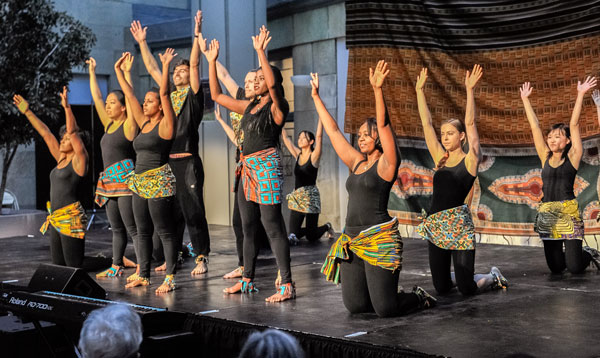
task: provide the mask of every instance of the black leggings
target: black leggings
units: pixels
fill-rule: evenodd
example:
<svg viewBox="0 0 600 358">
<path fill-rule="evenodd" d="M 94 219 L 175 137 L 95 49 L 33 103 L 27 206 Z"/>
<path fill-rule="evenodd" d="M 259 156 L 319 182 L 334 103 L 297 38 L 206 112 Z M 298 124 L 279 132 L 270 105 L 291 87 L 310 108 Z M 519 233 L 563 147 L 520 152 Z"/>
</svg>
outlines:
<svg viewBox="0 0 600 358">
<path fill-rule="evenodd" d="M 204 173 L 201 159 L 197 155 L 193 155 L 182 158 L 170 158 L 169 164 L 176 178 L 176 194 L 177 200 L 175 213 L 177 214 L 176 221 L 178 223 L 177 228 L 178 251 L 180 251 L 183 239 L 184 221 L 192 244 L 194 253 L 198 255 L 208 256 L 210 251 L 210 239 L 203 198 Z"/>
<path fill-rule="evenodd" d="M 299 212 L 294 210 L 290 210 L 289 229 L 289 233 L 292 234 L 293 233 L 299 239 L 304 236 L 310 241 L 315 241 L 319 239 L 327 230 L 327 226 L 325 225 L 319 227 L 318 222 L 319 214 L 307 214 Z M 306 226 L 302 229 L 302 223 L 306 217 Z"/>
<path fill-rule="evenodd" d="M 570 239 L 568 240 L 543 240 L 546 262 L 552 273 L 558 274 L 563 272 L 566 267 L 569 272 L 575 274 L 582 273 L 590 263 L 592 255 L 582 250 L 582 240 L 574 239 Z M 563 242 L 565 250 L 563 252 Z"/>
<path fill-rule="evenodd" d="M 234 233 L 236 237 L 236 249 L 238 257 L 238 266 L 244 266 L 243 254 L 244 244 L 244 238 L 242 222 L 237 196 L 237 192 L 235 192 L 236 198 L 235 196 L 233 213 L 232 222 Z M 256 226 L 257 231 L 255 235 L 255 251 L 254 255 L 258 257 L 258 253 L 261 246 L 261 243 L 268 240 L 267 235 L 263 226 L 260 222 Z M 260 215 L 260 211 L 258 214 Z"/>
<path fill-rule="evenodd" d="M 277 264 L 282 278 L 282 284 L 292 283 L 290 264 L 290 256 L 289 243 L 281 210 L 281 204 L 271 205 L 260 205 L 251 201 L 247 201 L 245 197 L 243 187 L 240 187 L 237 194 L 239 208 L 241 216 L 244 238 L 244 278 L 253 279 L 255 274 L 255 267 L 258 248 L 258 244 L 256 235 L 258 230 L 259 222 L 261 222 L 268 236 L 272 250 L 275 255 Z"/>
<path fill-rule="evenodd" d="M 416 310 L 419 306 L 419 299 L 417 295 L 413 293 L 398 292 L 399 270 L 393 272 L 383 268 L 366 263 L 352 252 L 349 251 L 350 260 L 341 262 L 341 281 L 343 302 L 345 306 L 350 313 L 354 313 L 375 312 L 378 316 L 383 317 L 398 316 Z"/>
<path fill-rule="evenodd" d="M 163 246 L 166 263 L 166 274 L 176 274 L 176 268 L 177 254 L 175 232 L 175 225 L 172 215 L 172 209 L 175 198 L 173 196 L 163 198 L 147 199 L 141 198 L 138 194 L 133 194 L 133 211 L 137 228 L 139 264 L 140 266 L 140 277 L 149 278 L 150 274 L 152 250 L 152 236 L 155 229 Z"/>
<path fill-rule="evenodd" d="M 85 239 L 75 238 L 60 234 L 58 232 L 52 225 L 49 225 L 48 230 L 50 234 L 50 249 L 52 261 L 53 264 L 57 265 L 81 268 L 83 264 L 85 247 Z"/>
<path fill-rule="evenodd" d="M 439 295 L 443 295 L 448 293 L 452 289 L 453 285 L 451 278 L 451 261 L 453 261 L 457 288 L 462 294 L 466 296 L 475 294 L 477 290 L 477 285 L 474 279 L 475 250 L 448 250 L 440 248 L 428 241 L 429 259 L 429 263 L 434 287 Z"/>
<path fill-rule="evenodd" d="M 140 260 L 138 258 L 136 243 L 137 239 L 137 230 L 133 213 L 132 204 L 132 196 L 121 196 L 123 197 L 109 198 L 108 202 L 105 204 L 107 216 L 111 227 L 112 235 L 112 247 L 113 251 L 112 264 L 118 266 L 124 266 L 123 258 L 127 244 L 127 233 L 132 238 L 134 245 L 134 250 L 136 254 L 136 260 Z"/>
</svg>

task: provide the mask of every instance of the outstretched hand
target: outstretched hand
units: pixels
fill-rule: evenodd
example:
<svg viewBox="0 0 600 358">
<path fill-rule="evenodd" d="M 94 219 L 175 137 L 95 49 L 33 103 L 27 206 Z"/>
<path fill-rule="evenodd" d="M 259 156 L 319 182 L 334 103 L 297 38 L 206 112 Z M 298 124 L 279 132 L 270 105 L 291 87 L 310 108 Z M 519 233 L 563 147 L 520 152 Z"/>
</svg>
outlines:
<svg viewBox="0 0 600 358">
<path fill-rule="evenodd" d="M 423 67 L 420 73 L 417 78 L 417 82 L 416 83 L 415 88 L 417 91 L 423 89 L 427 80 L 427 75 L 428 69 Z"/>
<path fill-rule="evenodd" d="M 125 57 L 121 60 L 120 69 L 124 72 L 130 72 L 132 67 L 134 56 L 130 55 L 132 54 L 128 52 L 126 52 L 121 55 Z"/>
<path fill-rule="evenodd" d="M 533 90 L 533 87 L 531 87 L 530 82 L 526 82 L 521 86 L 520 91 L 521 98 L 523 99 L 523 100 L 529 97 Z"/>
<path fill-rule="evenodd" d="M 312 96 L 318 96 L 319 90 L 319 80 L 318 73 L 310 73 L 311 78 L 310 83 L 312 88 L 311 95 Z"/>
<path fill-rule="evenodd" d="M 203 21 L 202 15 L 202 11 L 200 10 L 198 10 L 195 16 L 195 27 L 194 31 L 195 37 L 199 37 L 202 31 L 202 19 Z"/>
<path fill-rule="evenodd" d="M 65 108 L 69 108 L 70 106 L 68 100 L 68 90 L 67 86 L 63 86 L 63 90 L 59 93 L 61 100 L 61 105 Z"/>
<path fill-rule="evenodd" d="M 204 38 L 202 33 L 199 33 L 198 38 L 197 36 L 196 40 L 198 43 L 200 51 L 206 56 L 207 56 L 208 51 L 207 40 L 208 39 Z"/>
<path fill-rule="evenodd" d="M 465 81 L 465 85 L 467 89 L 473 89 L 481 77 L 482 77 L 483 73 L 481 66 L 479 64 L 475 64 L 472 70 L 473 71 L 468 71 L 466 72 Z"/>
<path fill-rule="evenodd" d="M 95 73 L 96 66 L 96 62 L 94 58 L 92 57 L 89 58 L 89 59 L 84 62 L 87 64 L 88 64 L 88 69 L 90 73 Z"/>
<path fill-rule="evenodd" d="M 18 109 L 22 114 L 25 114 L 29 108 L 29 104 L 21 95 L 17 94 L 16 93 L 13 97 L 13 103 Z"/>
<path fill-rule="evenodd" d="M 270 33 L 265 26 L 264 24 L 260 29 L 259 35 L 253 36 L 252 37 L 253 45 L 255 50 L 257 51 L 262 50 L 262 51 L 266 50 L 268 44 L 271 40 L 272 38 L 270 35 Z"/>
<path fill-rule="evenodd" d="M 122 65 L 125 60 L 127 56 L 127 53 L 125 52 L 123 52 L 121 57 L 115 62 L 114 67 L 115 71 L 122 71 Z"/>
<path fill-rule="evenodd" d="M 172 48 L 167 48 L 163 54 L 159 53 L 159 57 L 161 62 L 163 65 L 164 66 L 169 64 L 176 55 L 177 57 L 177 53 L 174 53 L 174 49 Z"/>
<path fill-rule="evenodd" d="M 217 104 L 215 104 L 215 108 L 214 112 L 216 120 L 221 121 L 222 119 L 221 115 L 220 114 L 220 106 Z"/>
<path fill-rule="evenodd" d="M 130 31 L 137 43 L 145 42 L 146 38 L 147 27 L 142 28 L 141 24 L 139 20 L 135 20 L 131 23 L 130 30 Z"/>
<path fill-rule="evenodd" d="M 600 107 L 600 90 L 596 89 L 595 89 L 592 94 L 592 98 L 594 102 L 597 107 Z"/>
<path fill-rule="evenodd" d="M 595 77 L 592 77 L 588 76 L 584 82 L 578 81 L 578 85 L 577 87 L 578 93 L 584 94 L 586 92 L 590 89 L 596 86 L 597 81 Z"/>
<path fill-rule="evenodd" d="M 209 49 L 205 55 L 207 59 L 208 62 L 216 61 L 218 57 L 219 53 L 219 47 L 220 49 L 219 42 L 215 39 L 213 39 L 209 45 Z"/>
<path fill-rule="evenodd" d="M 390 71 L 388 63 L 383 60 L 379 60 L 375 69 L 369 68 L 369 79 L 371 84 L 373 88 L 381 88 L 385 79 L 389 75 Z"/>
</svg>

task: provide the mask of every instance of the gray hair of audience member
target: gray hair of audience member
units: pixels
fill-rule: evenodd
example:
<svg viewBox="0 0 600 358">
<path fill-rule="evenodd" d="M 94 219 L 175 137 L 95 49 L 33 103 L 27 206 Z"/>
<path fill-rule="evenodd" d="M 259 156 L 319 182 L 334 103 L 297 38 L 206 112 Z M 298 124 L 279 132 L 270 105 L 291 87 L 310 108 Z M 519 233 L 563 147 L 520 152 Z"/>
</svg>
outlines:
<svg viewBox="0 0 600 358">
<path fill-rule="evenodd" d="M 142 326 L 140 316 L 130 307 L 123 304 L 112 304 L 103 308 L 92 311 L 84 323 L 80 334 L 79 347 L 83 358 L 113 358 L 132 357 L 136 356 L 143 338 L 142 335 Z"/>
<path fill-rule="evenodd" d="M 304 358 L 304 353 L 296 339 L 292 336 L 284 332 L 273 329 L 269 329 L 262 332 L 256 332 L 250 335 L 242 349 L 239 358 Z"/>
</svg>

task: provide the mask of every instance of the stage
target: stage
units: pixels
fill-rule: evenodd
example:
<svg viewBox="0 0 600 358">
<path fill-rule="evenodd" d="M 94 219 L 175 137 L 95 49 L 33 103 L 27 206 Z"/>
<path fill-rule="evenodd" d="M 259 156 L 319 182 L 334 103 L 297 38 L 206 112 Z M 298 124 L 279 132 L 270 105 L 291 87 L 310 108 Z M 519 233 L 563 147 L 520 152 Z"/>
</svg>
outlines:
<svg viewBox="0 0 600 358">
<path fill-rule="evenodd" d="M 597 336 L 600 331 L 600 311 L 596 308 L 600 297 L 600 275 L 594 266 L 581 275 L 550 275 L 541 248 L 480 244 L 477 249 L 476 272 L 488 272 L 491 265 L 498 266 L 510 282 L 509 290 L 488 292 L 466 299 L 456 292 L 438 299 L 438 307 L 401 317 L 381 319 L 374 314 L 350 315 L 343 307 L 340 288 L 326 281 L 319 269 L 332 241 L 323 238 L 314 245 L 302 240 L 300 245 L 291 247 L 293 279 L 296 283 L 297 299 L 277 304 L 266 303 L 264 299 L 275 292 L 273 283 L 276 275 L 275 258 L 267 251 L 262 251 L 257 264 L 256 283 L 261 292 L 248 295 L 229 295 L 222 293 L 223 288 L 233 285 L 235 280 L 223 280 L 221 276 L 235 267 L 237 261 L 232 228 L 223 226 L 210 226 L 212 253 L 207 274 L 192 277 L 193 259 L 187 259 L 177 274 L 177 291 L 157 296 L 154 291 L 162 281 L 164 274 L 153 272 L 151 287 L 124 289 L 125 278 L 134 271 L 130 268 L 122 278 L 96 280 L 108 293 L 109 299 L 187 312 L 194 318 L 195 350 L 203 352 L 202 344 L 211 344 L 210 353 L 219 347 L 220 356 L 235 356 L 245 336 L 252 330 L 267 327 L 282 328 L 298 337 L 309 356 L 385 357 L 394 356 L 503 357 L 518 353 L 536 357 L 591 357 L 600 354 Z M 26 285 L 39 263 L 49 263 L 48 239 L 37 237 L 0 238 L 0 280 L 20 280 L 17 284 Z M 428 271 L 427 244 L 422 240 L 404 239 L 404 265 L 399 284 L 408 290 L 418 284 L 435 295 Z M 94 256 L 100 253 L 110 256 L 111 247 L 109 230 L 94 229 L 89 233 L 86 244 L 86 256 Z M 131 243 L 126 256 L 134 258 Z"/>
</svg>

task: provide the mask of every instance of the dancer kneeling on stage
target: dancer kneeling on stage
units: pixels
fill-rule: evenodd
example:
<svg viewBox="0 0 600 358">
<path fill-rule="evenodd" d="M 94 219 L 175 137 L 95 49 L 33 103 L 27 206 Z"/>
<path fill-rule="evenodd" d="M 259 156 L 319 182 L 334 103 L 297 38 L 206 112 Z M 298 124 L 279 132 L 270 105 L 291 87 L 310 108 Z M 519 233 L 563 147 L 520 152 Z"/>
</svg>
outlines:
<svg viewBox="0 0 600 358">
<path fill-rule="evenodd" d="M 467 71 L 465 79 L 467 98 L 465 125 L 459 119 L 449 119 L 441 124 L 441 145 L 437 138 L 425 97 L 424 88 L 427 77 L 427 69 L 423 68 L 417 79 L 416 88 L 419 112 L 423 127 L 427 147 L 433 160 L 437 163 L 433 180 L 433 193 L 428 215 L 416 229 L 422 237 L 428 241 L 429 261 L 434 286 L 439 295 L 449 293 L 455 284 L 463 295 L 473 295 L 479 290 L 490 288 L 505 288 L 509 285 L 497 267 L 492 267 L 489 274 L 474 274 L 475 255 L 474 226 L 469 208 L 464 202 L 477 176 L 478 166 L 482 157 L 475 121 L 475 108 L 473 88 L 482 76 L 482 68 L 476 64 L 471 72 Z M 463 146 L 468 141 L 468 152 L 464 153 Z M 451 261 L 454 261 L 454 275 L 450 269 Z"/>
<path fill-rule="evenodd" d="M 156 230 L 163 246 L 167 267 L 164 282 L 155 292 L 160 293 L 168 292 L 175 289 L 176 260 L 178 255 L 175 234 L 175 224 L 172 213 L 175 190 L 175 178 L 167 162 L 176 126 L 176 117 L 168 93 L 169 64 L 175 55 L 173 49 L 167 49 L 164 54 L 159 54 L 163 67 L 159 93 L 152 90 L 146 93 L 142 110 L 130 84 L 126 81 L 120 68 L 120 62 L 125 60 L 126 54 L 114 65 L 119 83 L 131 107 L 132 114 L 141 131 L 135 139 L 133 145 L 136 153 L 135 170 L 128 178 L 128 185 L 133 194 L 133 209 L 138 235 L 138 249 L 140 272 L 129 277 L 127 287 L 145 286 L 149 285 L 151 262 L 153 230 Z"/>
<path fill-rule="evenodd" d="M 400 271 L 402 267 L 402 255 L 403 245 L 398 228 L 397 219 L 389 216 L 387 209 L 390 192 L 397 177 L 397 173 L 400 162 L 400 155 L 384 100 L 382 85 L 389 72 L 387 63 L 379 61 L 375 70 L 371 69 L 369 78 L 375 94 L 376 119 L 369 118 L 359 129 L 358 138 L 359 151 L 352 147 L 338 127 L 336 122 L 328 112 L 318 93 L 319 79 L 317 74 L 311 74 L 312 96 L 319 116 L 336 152 L 340 158 L 351 170 L 346 185 L 349 194 L 345 231 L 330 250 L 321 271 L 326 275 L 328 280 L 342 285 L 342 296 L 345 307 L 352 313 L 375 312 L 381 317 L 395 316 L 410 312 L 420 307 L 432 307 L 436 300 L 421 288 L 415 286 L 412 293 L 397 292 Z"/>
<path fill-rule="evenodd" d="M 40 231 L 44 234 L 48 229 L 50 233 L 50 249 L 53 264 L 74 267 L 82 267 L 85 247 L 85 226 L 87 222 L 84 209 L 81 204 L 77 195 L 78 187 L 87 172 L 88 160 L 88 154 L 82 137 L 86 135 L 78 127 L 71 108 L 68 102 L 67 88 L 63 86 L 63 90 L 60 95 L 66 118 L 66 125 L 60 128 L 60 143 L 45 124 L 32 112 L 27 101 L 19 95 L 14 95 L 13 100 L 20 112 L 24 114 L 32 125 L 44 140 L 51 154 L 57 162 L 57 166 L 50 172 L 50 201 L 46 204 L 49 214 Z"/>
<path fill-rule="evenodd" d="M 527 118 L 531 127 L 535 146 L 542 165 L 542 189 L 543 195 L 534 226 L 535 230 L 543 241 L 546 262 L 552 273 L 558 274 L 563 272 L 566 267 L 570 273 L 580 273 L 584 271 L 591 261 L 600 269 L 600 255 L 597 250 L 586 246 L 582 248 L 582 242 L 584 234 L 584 225 L 580 215 L 578 203 L 575 198 L 573 187 L 583 153 L 583 147 L 579 127 L 579 119 L 585 94 L 588 90 L 596 85 L 596 79 L 588 77 L 583 83 L 578 82 L 577 91 L 577 97 L 569 125 L 557 124 L 552 126 L 545 141 L 538 119 L 530 102 L 529 97 L 533 90 L 529 82 L 523 84 L 520 91 Z"/>
<path fill-rule="evenodd" d="M 290 107 L 284 97 L 281 74 L 279 70 L 270 66 L 265 53 L 266 46 L 270 40 L 269 33 L 263 25 L 258 36 L 253 36 L 253 44 L 263 66 L 257 71 L 255 85 L 256 95 L 261 97 L 252 101 L 235 99 L 222 93 L 217 77 L 216 62 L 219 50 L 219 43 L 213 39 L 206 57 L 209 63 L 209 79 L 212 99 L 219 104 L 237 113 L 244 113 L 241 123 L 243 133 L 241 187 L 238 191 L 238 200 L 242 221 L 244 237 L 244 267 L 243 278 L 235 285 L 223 291 L 227 293 L 247 293 L 256 291 L 253 281 L 255 272 L 256 256 L 256 226 L 259 218 L 265 228 L 281 274 L 281 278 L 277 293 L 267 298 L 268 302 L 278 302 L 295 298 L 295 290 L 291 277 L 289 244 L 281 211 L 281 191 L 283 178 L 280 157 L 277 150 L 279 136 Z"/>
<path fill-rule="evenodd" d="M 132 143 L 138 131 L 137 124 L 133 118 L 131 110 L 127 111 L 128 104 L 122 91 L 116 90 L 109 93 L 104 104 L 95 73 L 96 63 L 95 58 L 91 58 L 85 62 L 89 65 L 90 88 L 95 107 L 105 131 L 100 142 L 104 169 L 99 176 L 94 200 L 99 207 L 105 206 L 112 233 L 112 247 L 113 251 L 112 266 L 106 270 L 96 275 L 96 277 L 114 277 L 121 276 L 125 267 L 136 267 L 134 263 L 124 257 L 125 250 L 127 245 L 127 234 L 129 234 L 134 242 L 134 251 L 137 238 L 137 231 L 132 206 L 132 194 L 127 185 L 125 177 L 135 168 L 133 160 L 135 156 Z M 121 62 L 121 68 L 125 74 L 127 81 L 131 83 L 130 74 L 131 66 L 133 62 L 133 56 L 129 55 Z"/>
<path fill-rule="evenodd" d="M 298 240 L 305 236 L 310 241 L 316 241 L 326 232 L 328 232 L 328 237 L 332 239 L 335 233 L 330 223 L 318 227 L 318 220 L 321 210 L 321 205 L 320 194 L 316 184 L 319 162 L 322 150 L 322 137 L 323 129 L 321 121 L 318 121 L 316 136 L 311 132 L 306 130 L 299 133 L 298 137 L 297 146 L 289 139 L 285 131 L 282 131 L 282 136 L 283 142 L 296 161 L 294 169 L 295 183 L 295 190 L 291 193 L 287 195 L 288 205 L 290 212 L 288 236 L 290 243 L 297 244 Z M 306 226 L 302 229 L 302 223 L 306 218 Z"/>
</svg>

